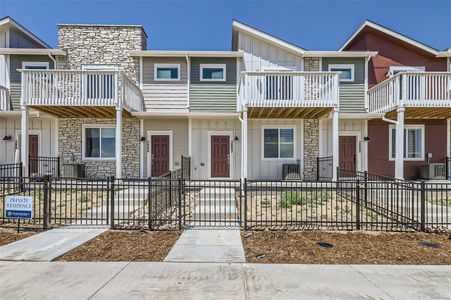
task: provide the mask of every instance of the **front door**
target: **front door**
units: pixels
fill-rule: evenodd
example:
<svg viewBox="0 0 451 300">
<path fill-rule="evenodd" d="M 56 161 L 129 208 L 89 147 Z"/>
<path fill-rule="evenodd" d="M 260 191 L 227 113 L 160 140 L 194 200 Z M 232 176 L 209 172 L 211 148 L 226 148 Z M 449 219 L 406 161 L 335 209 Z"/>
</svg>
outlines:
<svg viewBox="0 0 451 300">
<path fill-rule="evenodd" d="M 226 135 L 211 135 L 211 177 L 221 177 L 226 178 L 230 177 L 230 136 Z"/>
<path fill-rule="evenodd" d="M 29 156 L 32 157 L 38 157 L 39 141 L 38 135 L 34 134 L 30 134 L 29 137 Z M 38 172 L 38 159 L 32 159 L 28 161 L 30 161 L 29 172 L 31 174 L 37 174 Z"/>
<path fill-rule="evenodd" d="M 151 167 L 152 165 L 151 173 L 152 177 L 160 176 L 170 171 L 169 165 L 170 159 L 169 155 L 170 155 L 169 151 L 170 145 L 170 139 L 169 135 L 151 135 Z"/>
<path fill-rule="evenodd" d="M 339 165 L 341 169 L 349 170 L 354 171 L 356 170 L 356 137 L 354 136 L 340 136 L 339 139 L 339 153 L 340 157 L 339 161 Z"/>
</svg>

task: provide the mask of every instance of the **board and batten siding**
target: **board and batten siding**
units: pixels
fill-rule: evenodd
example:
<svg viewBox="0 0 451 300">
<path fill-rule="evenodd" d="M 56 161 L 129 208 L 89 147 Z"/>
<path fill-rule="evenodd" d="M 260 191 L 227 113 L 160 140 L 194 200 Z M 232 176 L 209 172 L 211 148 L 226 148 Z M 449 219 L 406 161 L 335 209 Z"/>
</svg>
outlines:
<svg viewBox="0 0 451 300">
<path fill-rule="evenodd" d="M 354 64 L 354 82 L 340 82 L 339 87 L 340 112 L 353 113 L 365 113 L 365 58 L 322 58 L 322 71 L 328 71 L 329 65 L 332 64 Z"/>
<path fill-rule="evenodd" d="M 22 68 L 22 62 L 26 61 L 29 62 L 49 62 L 49 69 L 54 69 L 53 61 L 46 55 L 10 55 L 10 94 L 13 110 L 20 110 L 21 85 L 21 73 L 17 70 Z"/>
<path fill-rule="evenodd" d="M 185 58 L 164 58 L 154 57 L 156 58 L 143 57 L 143 80 L 142 87 L 144 99 L 145 110 L 148 111 L 168 110 L 177 111 L 186 111 L 188 107 L 187 67 L 187 63 Z M 154 81 L 154 68 L 155 64 L 161 64 L 180 64 L 180 80 L 176 81 Z"/>
<path fill-rule="evenodd" d="M 244 51 L 244 63 L 241 68 L 241 71 L 262 71 L 270 69 L 282 69 L 302 71 L 303 65 L 302 57 L 275 46 L 263 40 L 257 38 L 245 33 L 241 32 L 240 31 L 238 39 L 238 50 Z"/>
<path fill-rule="evenodd" d="M 233 112 L 236 112 L 237 90 L 237 72 L 237 62 L 236 58 L 191 58 L 190 106 L 191 111 Z M 226 81 L 200 81 L 200 64 L 226 64 Z"/>
</svg>

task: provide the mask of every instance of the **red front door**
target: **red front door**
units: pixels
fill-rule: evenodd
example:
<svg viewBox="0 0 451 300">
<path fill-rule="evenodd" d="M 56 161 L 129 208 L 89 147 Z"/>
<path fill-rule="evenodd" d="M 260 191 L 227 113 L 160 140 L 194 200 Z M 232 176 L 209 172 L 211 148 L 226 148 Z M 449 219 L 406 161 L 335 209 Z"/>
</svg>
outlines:
<svg viewBox="0 0 451 300">
<path fill-rule="evenodd" d="M 354 136 L 340 136 L 339 139 L 339 157 L 340 155 L 339 164 L 340 168 L 343 169 L 355 171 L 356 169 L 356 137 Z"/>
<path fill-rule="evenodd" d="M 33 134 L 29 134 L 29 156 L 34 157 L 38 157 L 39 141 L 38 135 Z M 29 173 L 32 174 L 37 174 L 38 172 L 38 160 L 36 159 L 32 159 L 31 161 L 30 159 Z"/>
<path fill-rule="evenodd" d="M 229 162 L 230 156 L 230 137 L 221 135 L 211 135 L 211 177 L 223 177 L 227 178 L 230 177 L 230 166 Z"/>
<path fill-rule="evenodd" d="M 169 139 L 169 135 L 151 135 L 151 146 L 152 162 L 152 166 L 151 175 L 154 177 L 162 175 L 169 172 L 169 160 L 170 162 L 169 153 L 169 146 L 170 148 Z"/>
</svg>

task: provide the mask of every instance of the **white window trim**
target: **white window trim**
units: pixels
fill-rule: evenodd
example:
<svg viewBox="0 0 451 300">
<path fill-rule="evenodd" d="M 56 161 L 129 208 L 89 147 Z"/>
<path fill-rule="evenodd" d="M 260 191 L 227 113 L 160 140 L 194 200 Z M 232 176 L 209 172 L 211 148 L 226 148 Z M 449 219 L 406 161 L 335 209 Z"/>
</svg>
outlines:
<svg viewBox="0 0 451 300">
<path fill-rule="evenodd" d="M 425 72 L 425 66 L 390 66 L 389 69 L 388 76 L 393 76 L 395 71 L 415 72 Z"/>
<path fill-rule="evenodd" d="M 200 64 L 200 81 L 221 82 L 225 82 L 226 80 L 226 64 Z M 224 75 L 222 79 L 213 79 L 203 78 L 203 69 L 205 69 L 206 68 L 222 68 L 223 70 L 223 75 Z"/>
<path fill-rule="evenodd" d="M 355 80 L 355 75 L 354 77 L 355 71 L 355 65 L 353 64 L 329 64 L 328 67 L 328 71 L 330 71 L 335 68 L 339 68 L 343 69 L 344 68 L 349 68 L 351 71 L 351 78 L 349 79 L 339 79 L 339 82 L 354 82 Z"/>
<path fill-rule="evenodd" d="M 180 64 L 171 64 L 155 63 L 154 66 L 154 81 L 180 81 L 180 75 L 181 77 L 180 68 L 181 70 Z M 177 78 L 158 78 L 157 75 L 157 69 L 159 68 L 177 68 Z"/>
<path fill-rule="evenodd" d="M 173 165 L 173 131 L 167 130 L 149 130 L 151 131 L 147 131 L 148 147 L 147 170 L 148 177 L 152 177 L 152 136 L 155 135 L 168 135 L 169 137 L 169 171 L 173 171 L 174 170 Z"/>
<path fill-rule="evenodd" d="M 261 160 L 264 161 L 293 161 L 297 160 L 297 149 L 296 144 L 297 146 L 296 135 L 296 126 L 288 125 L 263 125 L 261 129 Z M 276 158 L 265 158 L 264 155 L 264 130 L 267 129 L 278 129 L 279 131 L 278 148 L 278 157 Z M 289 157 L 281 158 L 280 155 L 280 129 L 293 129 L 293 157 Z"/>
<path fill-rule="evenodd" d="M 115 161 L 117 156 L 117 153 L 115 153 L 115 157 L 113 158 L 92 157 L 86 157 L 85 153 L 86 139 L 86 129 L 93 128 L 100 128 L 98 129 L 105 128 L 112 128 L 116 129 L 116 126 L 112 124 L 82 124 L 82 160 L 85 161 Z M 101 148 L 102 144 L 100 143 L 99 142 L 100 148 L 100 154 L 101 152 Z M 116 145 L 116 141 L 115 139 L 115 143 Z"/>
<path fill-rule="evenodd" d="M 208 155 L 207 159 L 208 173 L 208 178 L 212 180 L 227 179 L 231 179 L 233 178 L 234 170 L 234 154 L 232 150 L 235 150 L 232 148 L 233 140 L 233 132 L 231 131 L 209 131 L 207 132 L 208 140 Z M 213 135 L 224 136 L 229 136 L 229 177 L 212 177 L 211 170 L 211 136 L 215 136 Z"/>
<path fill-rule="evenodd" d="M 22 69 L 24 69 L 28 66 L 42 67 L 43 66 L 47 68 L 45 69 L 49 69 L 49 62 L 45 62 L 31 61 L 22 61 Z"/>
<path fill-rule="evenodd" d="M 422 131 L 421 137 L 422 141 L 421 157 L 419 158 L 404 158 L 404 161 L 424 161 L 425 159 L 425 126 L 423 125 L 404 125 L 404 129 L 421 129 Z M 392 133 L 393 129 L 396 129 L 395 125 L 390 125 L 389 128 L 389 161 L 395 161 L 395 157 L 392 157 Z M 405 133 L 404 135 L 404 143 L 406 138 Z"/>
</svg>

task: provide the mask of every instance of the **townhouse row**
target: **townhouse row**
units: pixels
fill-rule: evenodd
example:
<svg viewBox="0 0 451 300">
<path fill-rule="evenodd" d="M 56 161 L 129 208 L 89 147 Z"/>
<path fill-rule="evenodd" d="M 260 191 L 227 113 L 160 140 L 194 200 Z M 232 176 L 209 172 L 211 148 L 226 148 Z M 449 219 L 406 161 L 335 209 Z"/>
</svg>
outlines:
<svg viewBox="0 0 451 300">
<path fill-rule="evenodd" d="M 147 36 L 142 26 L 58 24 L 58 49 L 53 49 L 17 22 L 7 17 L 0 22 L 0 163 L 23 162 L 26 175 L 48 173 L 45 164 L 37 164 L 28 157 L 60 157 L 63 163 L 83 166 L 86 177 L 155 177 L 180 167 L 182 155 L 191 157 L 191 177 L 198 179 L 225 178 L 284 179 L 288 170 L 300 179 L 308 180 L 337 178 L 337 167 L 417 180 L 424 165 L 433 164 L 439 176 L 451 155 L 451 80 L 450 51 L 439 51 L 370 21 L 366 21 L 338 51 L 310 51 L 237 21 L 232 23 L 232 49 L 228 51 L 161 51 L 147 50 Z"/>
</svg>

